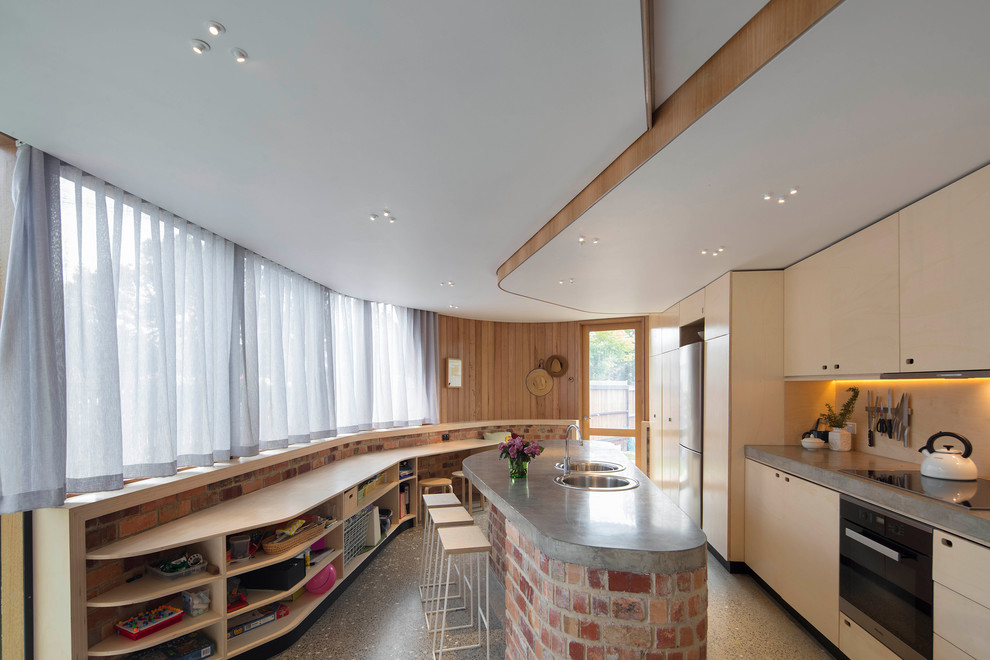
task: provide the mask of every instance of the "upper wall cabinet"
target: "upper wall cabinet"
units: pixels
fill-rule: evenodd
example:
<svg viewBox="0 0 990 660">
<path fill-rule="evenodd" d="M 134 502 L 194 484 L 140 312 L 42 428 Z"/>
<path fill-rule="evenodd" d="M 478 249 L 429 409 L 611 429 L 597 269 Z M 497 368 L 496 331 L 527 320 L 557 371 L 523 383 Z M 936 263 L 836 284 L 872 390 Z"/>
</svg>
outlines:
<svg viewBox="0 0 990 660">
<path fill-rule="evenodd" d="M 727 273 L 704 288 L 705 298 L 705 340 L 710 340 L 729 333 L 731 307 L 730 302 L 730 289 L 731 273 Z"/>
<path fill-rule="evenodd" d="M 679 304 L 679 325 L 684 326 L 702 320 L 705 315 L 705 289 L 702 289 L 682 300 Z"/>
<path fill-rule="evenodd" d="M 877 373 L 897 371 L 899 362 L 898 331 L 899 318 L 898 297 L 898 218 L 895 214 L 820 252 L 784 270 L 784 363 L 786 376 L 828 376 Z"/>
<path fill-rule="evenodd" d="M 990 230 L 990 165 L 902 210 L 900 214 L 900 315 L 901 371 L 928 371 L 990 368 Z"/>
<path fill-rule="evenodd" d="M 680 302 L 661 313 L 660 320 L 661 346 L 662 352 L 667 352 L 678 349 L 680 343 L 680 314 L 679 310 Z"/>
</svg>

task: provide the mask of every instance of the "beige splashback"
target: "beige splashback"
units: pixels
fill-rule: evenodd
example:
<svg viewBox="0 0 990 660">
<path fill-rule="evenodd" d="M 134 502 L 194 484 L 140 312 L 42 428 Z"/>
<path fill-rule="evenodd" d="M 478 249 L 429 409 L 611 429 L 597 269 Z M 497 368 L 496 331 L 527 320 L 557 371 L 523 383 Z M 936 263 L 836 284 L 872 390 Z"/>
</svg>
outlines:
<svg viewBox="0 0 990 660">
<path fill-rule="evenodd" d="M 855 385 L 861 389 L 852 419 L 857 425 L 857 432 L 853 439 L 853 450 L 921 464 L 923 457 L 918 451 L 930 436 L 940 431 L 951 431 L 966 437 L 973 445 L 973 459 L 976 463 L 981 477 L 990 479 L 990 379 L 942 380 L 908 380 L 826 381 L 794 381 L 786 383 L 786 444 L 799 444 L 801 428 L 808 429 L 813 421 L 816 404 L 821 403 L 821 413 L 826 400 L 838 408 L 848 397 L 847 388 Z M 885 406 L 889 387 L 895 407 L 902 394 L 907 393 L 912 413 L 907 449 L 899 442 L 876 433 L 876 447 L 867 447 L 866 408 L 867 391 L 881 395 Z"/>
</svg>

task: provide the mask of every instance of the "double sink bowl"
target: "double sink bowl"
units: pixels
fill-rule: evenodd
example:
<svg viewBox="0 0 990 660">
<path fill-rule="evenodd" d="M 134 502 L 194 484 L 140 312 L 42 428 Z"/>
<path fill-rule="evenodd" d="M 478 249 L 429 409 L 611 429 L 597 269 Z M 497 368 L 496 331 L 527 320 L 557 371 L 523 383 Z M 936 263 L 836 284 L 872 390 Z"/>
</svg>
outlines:
<svg viewBox="0 0 990 660">
<path fill-rule="evenodd" d="M 553 479 L 556 483 L 564 487 L 589 491 L 618 491 L 632 489 L 638 487 L 639 482 L 633 478 L 608 473 L 621 471 L 625 468 L 619 464 L 602 461 L 592 461 L 581 460 L 570 462 L 570 471 L 565 470 L 565 466 L 563 462 L 557 463 L 555 467 L 560 470 L 564 469 L 566 473 Z"/>
</svg>

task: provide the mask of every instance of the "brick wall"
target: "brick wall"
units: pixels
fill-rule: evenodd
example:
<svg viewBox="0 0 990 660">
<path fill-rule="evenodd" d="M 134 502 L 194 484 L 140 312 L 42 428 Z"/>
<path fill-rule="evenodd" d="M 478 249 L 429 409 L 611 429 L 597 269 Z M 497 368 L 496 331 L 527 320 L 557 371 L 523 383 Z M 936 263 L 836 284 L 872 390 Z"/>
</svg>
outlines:
<svg viewBox="0 0 990 660">
<path fill-rule="evenodd" d="M 310 454 L 229 478 L 224 478 L 224 467 L 216 468 L 216 480 L 210 484 L 165 497 L 154 499 L 154 492 L 149 492 L 147 502 L 86 521 L 85 530 L 87 552 L 94 549 L 221 503 L 281 482 L 331 463 L 354 455 L 422 445 L 442 443 L 441 431 L 360 440 L 325 449 L 316 449 Z M 86 587 L 88 600 L 119 586 L 129 577 L 143 572 L 146 564 L 157 559 L 157 554 L 121 560 L 103 561 L 87 560 Z M 90 646 L 113 633 L 113 623 L 156 604 L 143 603 L 140 607 L 122 608 L 88 608 Z M 418 464 L 420 477 L 449 476 L 471 452 L 453 452 L 420 458 Z M 542 440 L 562 437 L 567 424 L 515 427 L 511 429 L 528 438 Z M 507 425 L 451 430 L 450 440 L 476 439 L 481 433 L 508 430 Z"/>
<path fill-rule="evenodd" d="M 643 574 L 574 565 L 552 558 L 543 553 L 509 521 L 504 521 L 506 610 L 506 658 L 510 660 L 561 658 L 576 660 L 703 660 L 706 656 L 707 621 L 707 571 L 703 566 L 694 571 L 671 574 Z"/>
</svg>

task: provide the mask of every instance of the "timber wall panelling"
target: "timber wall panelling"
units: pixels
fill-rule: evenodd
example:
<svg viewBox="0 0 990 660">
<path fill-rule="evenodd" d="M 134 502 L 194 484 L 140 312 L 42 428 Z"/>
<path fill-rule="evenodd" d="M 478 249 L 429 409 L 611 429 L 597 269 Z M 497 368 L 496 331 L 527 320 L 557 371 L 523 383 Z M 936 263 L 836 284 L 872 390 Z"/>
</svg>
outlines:
<svg viewBox="0 0 990 660">
<path fill-rule="evenodd" d="M 463 380 L 461 388 L 440 387 L 438 398 L 441 424 L 489 419 L 576 419 L 580 413 L 581 382 L 582 374 L 580 323 L 508 323 L 465 319 L 440 315 L 439 320 L 439 360 L 442 365 L 447 357 L 463 359 Z M 568 361 L 568 372 L 554 379 L 553 389 L 543 397 L 534 396 L 525 387 L 525 376 L 553 354 L 563 355 Z"/>
</svg>

